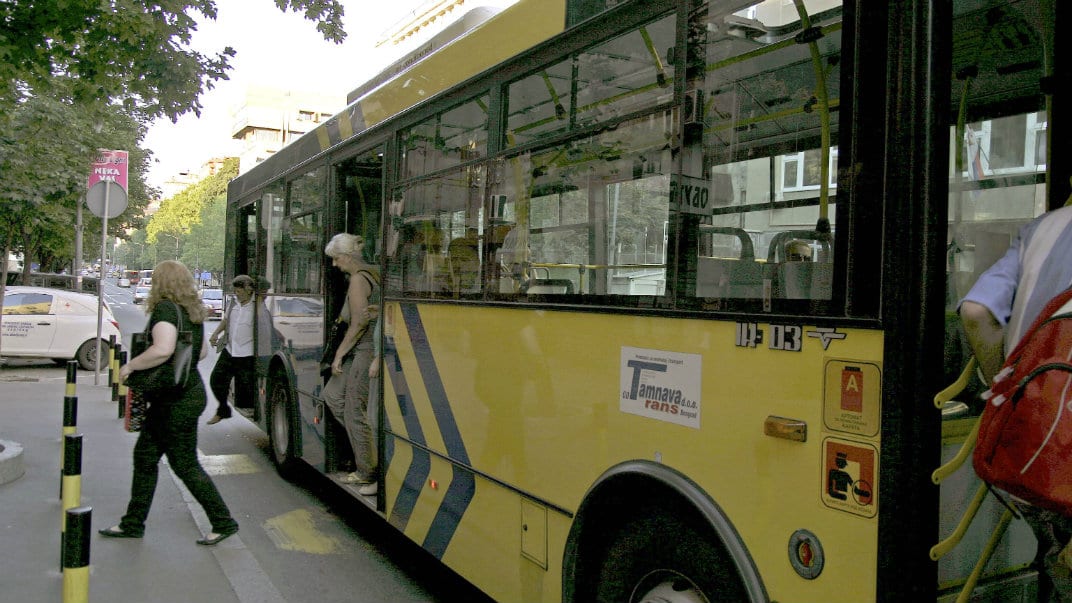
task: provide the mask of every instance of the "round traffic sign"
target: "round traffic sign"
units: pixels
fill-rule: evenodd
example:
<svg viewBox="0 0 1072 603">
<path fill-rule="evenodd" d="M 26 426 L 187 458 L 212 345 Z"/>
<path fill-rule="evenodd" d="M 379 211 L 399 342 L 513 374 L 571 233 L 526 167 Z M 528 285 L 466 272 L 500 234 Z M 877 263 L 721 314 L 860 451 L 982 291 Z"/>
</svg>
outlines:
<svg viewBox="0 0 1072 603">
<path fill-rule="evenodd" d="M 93 214 L 99 217 L 105 217 L 105 203 L 107 194 L 107 219 L 115 218 L 124 212 L 128 204 L 127 192 L 115 182 L 110 180 L 99 180 L 89 189 L 86 195 L 86 205 Z"/>
</svg>

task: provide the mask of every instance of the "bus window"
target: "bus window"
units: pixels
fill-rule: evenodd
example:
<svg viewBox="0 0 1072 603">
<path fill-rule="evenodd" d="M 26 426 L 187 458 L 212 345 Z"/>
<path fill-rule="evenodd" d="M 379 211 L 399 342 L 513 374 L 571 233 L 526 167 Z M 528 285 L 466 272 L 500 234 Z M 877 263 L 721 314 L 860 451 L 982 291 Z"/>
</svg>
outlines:
<svg viewBox="0 0 1072 603">
<path fill-rule="evenodd" d="M 482 222 L 486 166 L 473 162 L 485 157 L 488 137 L 487 124 L 488 96 L 483 95 L 436 115 L 402 132 L 403 160 L 405 176 L 414 179 L 395 189 L 390 206 L 391 217 L 388 224 L 386 289 L 407 296 L 460 298 L 479 295 L 481 291 L 481 268 Z"/>
<path fill-rule="evenodd" d="M 335 194 L 345 208 L 345 232 L 361 235 L 365 241 L 366 261 L 375 265 L 379 265 L 382 240 L 381 231 L 381 209 L 383 202 L 383 148 L 376 149 L 346 160 L 337 165 L 335 178 L 336 190 Z"/>
<path fill-rule="evenodd" d="M 673 17 L 668 17 L 593 47 L 510 84 L 508 92 L 507 146 L 515 146 L 618 118 L 638 109 L 669 102 L 672 97 L 671 83 L 674 73 L 673 66 L 663 60 L 659 53 L 674 45 L 675 22 Z"/>
<path fill-rule="evenodd" d="M 513 221 L 499 251 L 498 283 L 494 290 L 504 294 L 575 294 L 583 296 L 605 296 L 604 303 L 634 305 L 638 302 L 627 298 L 662 296 L 666 290 L 666 227 L 669 217 L 671 153 L 665 146 L 672 120 L 661 114 L 620 123 L 612 130 L 571 140 L 566 147 L 557 146 L 508 159 L 492 196 L 505 198 L 512 209 Z M 594 297 L 568 301 L 597 303 Z"/>
<path fill-rule="evenodd" d="M 427 297 L 459 297 L 479 294 L 480 290 L 480 220 L 483 195 L 483 168 L 466 168 L 459 170 L 451 170 L 432 179 L 411 184 L 396 191 L 396 201 L 391 202 L 398 216 L 392 219 L 388 239 L 388 279 L 392 290 L 400 290 L 404 295 Z"/>
<path fill-rule="evenodd" d="M 325 167 L 319 166 L 294 179 L 289 186 L 289 196 L 279 238 L 275 241 L 276 259 L 279 269 L 273 280 L 276 293 L 315 293 L 320 291 L 321 262 L 324 258 L 319 236 L 325 229 L 323 212 L 325 189 Z"/>
<path fill-rule="evenodd" d="M 485 95 L 442 113 L 411 128 L 402 135 L 404 151 L 404 177 L 411 178 L 486 157 L 487 144 L 487 115 L 488 97 Z"/>
<path fill-rule="evenodd" d="M 715 2 L 691 15 L 690 42 L 695 49 L 690 55 L 705 59 L 690 66 L 690 111 L 685 125 L 687 152 L 681 182 L 675 183 L 682 219 L 681 235 L 696 255 L 694 265 L 686 261 L 680 295 L 694 295 L 705 308 L 731 307 L 762 299 L 764 310 L 777 309 L 782 300 L 831 300 L 834 269 L 833 228 L 836 223 L 837 125 L 838 121 L 841 6 L 837 1 L 808 3 L 816 37 L 814 59 L 808 44 L 781 44 L 801 26 L 795 8 L 767 2 L 735 13 L 724 12 Z M 791 261 L 785 245 L 793 242 L 810 250 L 796 256 L 810 261 Z"/>
</svg>

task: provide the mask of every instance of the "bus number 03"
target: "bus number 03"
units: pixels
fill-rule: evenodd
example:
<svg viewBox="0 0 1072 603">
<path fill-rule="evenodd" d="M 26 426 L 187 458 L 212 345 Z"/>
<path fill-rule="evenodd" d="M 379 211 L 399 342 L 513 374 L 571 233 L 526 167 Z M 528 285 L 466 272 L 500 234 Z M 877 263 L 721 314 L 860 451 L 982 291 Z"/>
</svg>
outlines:
<svg viewBox="0 0 1072 603">
<path fill-rule="evenodd" d="M 788 351 L 801 351 L 802 345 L 802 336 L 803 330 L 801 326 L 795 325 L 781 325 L 771 324 L 771 336 L 769 342 L 769 348 L 772 349 Z"/>
</svg>

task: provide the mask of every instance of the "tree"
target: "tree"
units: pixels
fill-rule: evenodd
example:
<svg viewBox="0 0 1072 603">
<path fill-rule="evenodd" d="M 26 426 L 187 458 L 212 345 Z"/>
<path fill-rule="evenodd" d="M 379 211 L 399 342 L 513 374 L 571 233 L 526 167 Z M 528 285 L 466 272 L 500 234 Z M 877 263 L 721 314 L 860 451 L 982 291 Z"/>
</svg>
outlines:
<svg viewBox="0 0 1072 603">
<path fill-rule="evenodd" d="M 191 268 L 206 268 L 216 271 L 223 269 L 223 228 L 227 185 L 238 173 L 238 158 L 228 158 L 217 173 L 185 189 L 162 203 L 160 208 L 151 218 L 145 230 L 148 243 L 155 246 L 157 261 L 165 259 L 179 259 Z"/>
<path fill-rule="evenodd" d="M 146 131 L 143 124 L 105 104 L 95 103 L 78 105 L 70 100 L 70 94 L 60 94 L 55 97 L 36 95 L 23 98 L 7 113 L 8 127 L 0 130 L 0 234 L 0 247 L 24 253 L 24 274 L 43 249 L 45 258 L 51 262 L 72 259 L 76 208 L 85 193 L 89 167 L 99 147 L 129 149 L 130 163 L 128 177 L 128 209 L 121 218 L 109 221 L 110 233 L 121 233 L 124 228 L 140 226 L 142 213 L 152 192 L 142 178 L 149 155 L 137 146 Z M 100 221 L 86 210 L 86 231 L 99 247 Z M 62 91 L 66 78 L 57 78 L 52 87 Z"/>
<path fill-rule="evenodd" d="M 6 0 L 0 4 L 0 128 L 4 127 L 2 115 L 20 99 L 29 96 L 51 96 L 56 76 L 70 78 L 72 99 L 79 103 L 101 102 L 122 107 L 124 111 L 146 121 L 162 115 L 174 120 L 190 110 L 200 116 L 200 95 L 221 79 L 226 79 L 235 50 L 227 46 L 212 56 L 190 49 L 191 35 L 197 28 L 196 17 L 216 18 L 215 0 L 192 0 L 160 3 L 135 0 Z M 325 39 L 339 43 L 346 37 L 341 25 L 344 12 L 339 0 L 273 0 L 282 11 L 303 12 L 306 19 L 315 22 Z"/>
<path fill-rule="evenodd" d="M 224 242 L 225 234 L 224 230 L 226 207 L 226 195 L 220 195 L 209 200 L 204 204 L 200 217 L 200 222 L 191 226 L 190 233 L 186 240 L 181 261 L 188 266 L 217 273 L 222 272 L 224 267 Z"/>
</svg>

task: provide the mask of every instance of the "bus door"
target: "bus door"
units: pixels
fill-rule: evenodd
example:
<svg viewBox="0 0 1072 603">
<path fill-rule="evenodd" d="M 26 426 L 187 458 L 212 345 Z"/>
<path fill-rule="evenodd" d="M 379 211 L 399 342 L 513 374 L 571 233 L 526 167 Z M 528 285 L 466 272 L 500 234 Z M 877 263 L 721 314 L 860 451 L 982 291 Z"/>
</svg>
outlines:
<svg viewBox="0 0 1072 603">
<path fill-rule="evenodd" d="M 381 240 L 381 210 L 383 199 L 383 149 L 375 148 L 332 164 L 331 203 L 316 232 L 324 233 L 323 240 L 307 252 L 311 262 L 315 261 L 318 268 L 316 275 L 324 282 L 309 283 L 309 291 L 322 292 L 316 298 L 317 306 L 307 308 L 308 314 L 302 319 L 310 341 L 315 342 L 315 354 L 304 354 L 298 364 L 298 389 L 305 413 L 304 402 L 312 394 L 316 397 L 312 426 L 320 440 L 325 442 L 324 454 L 327 472 L 340 469 L 341 464 L 350 453 L 346 435 L 337 421 L 327 420 L 327 412 L 319 398 L 328 378 L 320 372 L 319 361 L 322 355 L 327 325 L 337 317 L 345 298 L 347 282 L 343 273 L 331 266 L 323 251 L 328 240 L 337 233 L 344 232 L 361 236 L 364 240 L 364 261 L 372 265 L 378 265 Z M 321 262 L 326 262 L 320 270 Z"/>
<path fill-rule="evenodd" d="M 1042 84 L 1054 65 L 1052 33 L 1039 18 L 1035 4 L 993 3 L 983 9 L 966 2 L 955 4 L 951 87 L 949 199 L 946 264 L 945 385 L 961 380 L 959 385 L 934 398 L 942 413 L 942 462 L 947 464 L 933 478 L 941 486 L 940 543 L 930 554 L 938 560 L 939 600 L 950 600 L 959 593 L 975 568 L 978 582 L 972 601 L 1033 600 L 1036 587 L 1034 571 L 1030 569 L 1035 552 L 1035 539 L 1025 521 L 1001 519 L 1009 513 L 999 499 L 989 495 L 971 468 L 970 455 L 965 467 L 953 460 L 963 445 L 971 446 L 971 433 L 984 404 L 979 394 L 987 388 L 970 365 L 972 357 L 958 313 L 959 303 L 983 272 L 1006 253 L 1021 227 L 1055 204 L 1049 187 L 1062 179 L 1051 176 L 1056 166 L 1047 160 L 1050 112 Z M 992 556 L 984 566 L 975 567 L 993 533 Z M 971 521 L 962 537 L 954 536 L 961 521 Z"/>
</svg>

